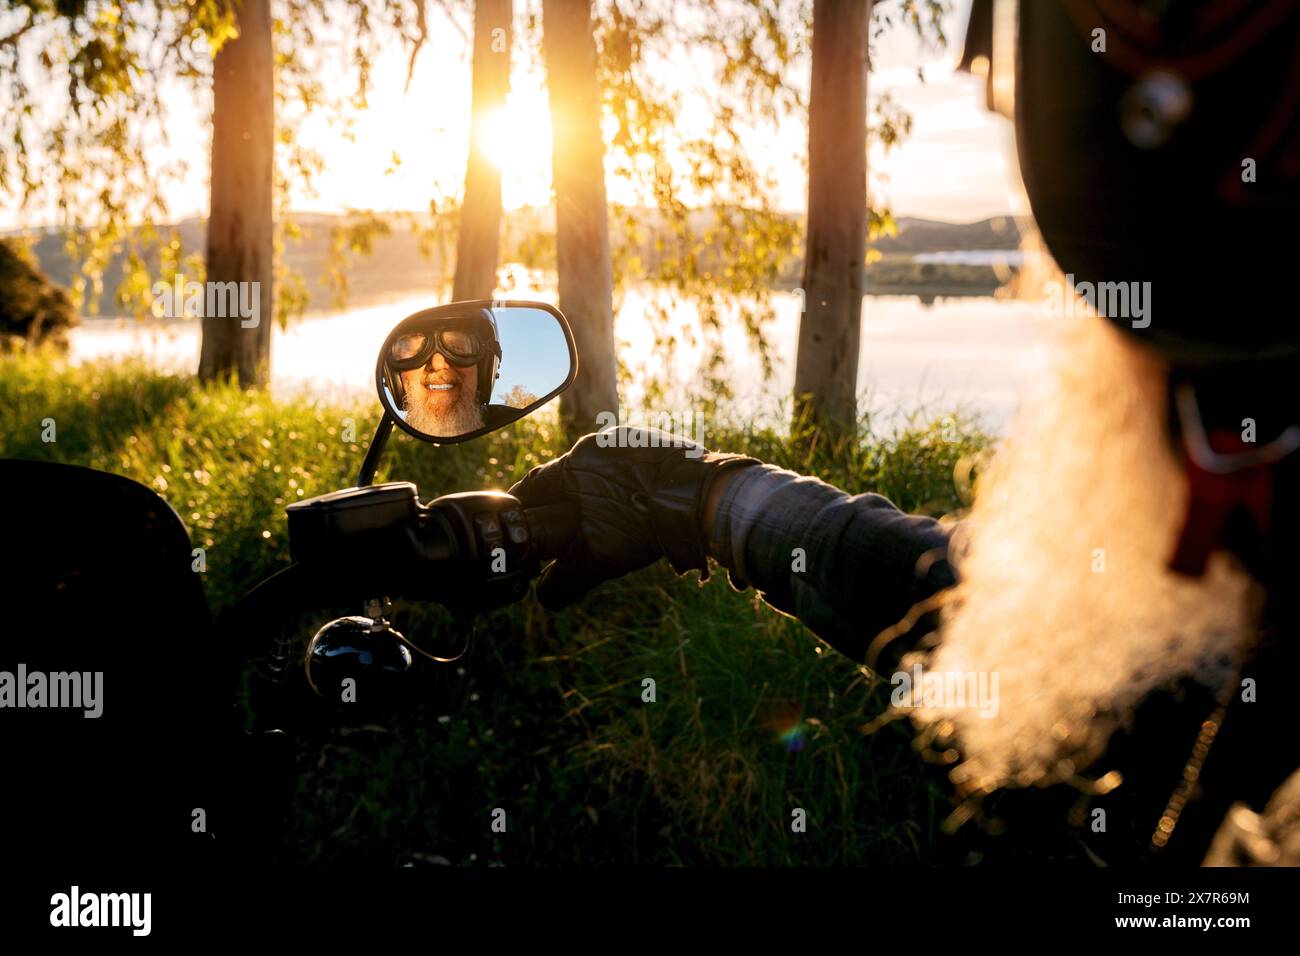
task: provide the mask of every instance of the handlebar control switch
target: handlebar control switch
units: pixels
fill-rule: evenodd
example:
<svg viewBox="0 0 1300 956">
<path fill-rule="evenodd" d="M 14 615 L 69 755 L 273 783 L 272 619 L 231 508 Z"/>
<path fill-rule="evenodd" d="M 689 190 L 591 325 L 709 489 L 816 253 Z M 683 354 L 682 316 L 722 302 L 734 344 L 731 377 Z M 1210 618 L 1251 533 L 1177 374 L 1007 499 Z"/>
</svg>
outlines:
<svg viewBox="0 0 1300 956">
<path fill-rule="evenodd" d="M 449 569 L 457 578 L 464 578 L 464 587 L 449 597 L 448 606 L 460 610 L 473 611 L 493 608 L 516 602 L 526 594 L 531 580 L 539 571 L 539 562 L 533 551 L 528 526 L 520 502 L 512 496 L 501 492 L 467 492 L 446 495 L 429 502 L 425 507 L 430 511 L 441 515 L 454 530 L 460 545 L 460 568 Z"/>
<path fill-rule="evenodd" d="M 501 512 L 501 518 L 506 534 L 513 543 L 526 547 L 530 541 L 528 524 L 521 508 L 512 508 Z"/>
</svg>

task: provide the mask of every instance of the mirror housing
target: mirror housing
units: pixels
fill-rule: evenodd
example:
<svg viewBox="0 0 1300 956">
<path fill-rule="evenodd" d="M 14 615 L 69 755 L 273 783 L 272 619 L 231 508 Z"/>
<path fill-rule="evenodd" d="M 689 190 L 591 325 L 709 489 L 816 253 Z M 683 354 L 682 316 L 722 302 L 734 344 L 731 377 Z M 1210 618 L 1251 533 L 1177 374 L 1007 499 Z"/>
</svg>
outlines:
<svg viewBox="0 0 1300 956">
<path fill-rule="evenodd" d="M 388 417 L 402 430 L 423 441 L 439 444 L 461 443 L 506 426 L 540 408 L 571 385 L 578 371 L 577 348 L 568 322 L 559 310 L 542 302 L 510 300 L 470 300 L 419 311 L 400 321 L 384 340 L 376 364 L 376 390 Z M 492 401 L 504 372 L 507 385 L 505 401 Z M 446 420 L 448 435 L 423 428 L 441 418 Z M 415 406 L 417 393 L 423 402 Z"/>
</svg>

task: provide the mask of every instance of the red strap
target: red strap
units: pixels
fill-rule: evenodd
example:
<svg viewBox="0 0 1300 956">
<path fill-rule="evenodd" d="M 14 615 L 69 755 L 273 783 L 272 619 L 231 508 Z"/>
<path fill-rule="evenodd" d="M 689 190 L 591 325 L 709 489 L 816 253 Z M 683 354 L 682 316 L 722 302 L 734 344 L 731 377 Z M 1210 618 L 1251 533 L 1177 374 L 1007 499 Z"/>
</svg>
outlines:
<svg viewBox="0 0 1300 956">
<path fill-rule="evenodd" d="M 1189 498 L 1183 526 L 1169 567 L 1174 571 L 1191 576 L 1203 575 L 1210 554 L 1222 547 L 1224 531 L 1231 515 L 1239 508 L 1244 509 L 1262 535 L 1267 536 L 1270 527 L 1274 480 L 1273 466 L 1250 467 L 1224 474 L 1205 471 L 1184 452 L 1184 463 L 1189 485 Z M 1224 454 L 1251 448 L 1241 441 L 1238 433 L 1230 430 L 1216 430 L 1207 434 L 1207 442 L 1214 451 Z"/>
</svg>

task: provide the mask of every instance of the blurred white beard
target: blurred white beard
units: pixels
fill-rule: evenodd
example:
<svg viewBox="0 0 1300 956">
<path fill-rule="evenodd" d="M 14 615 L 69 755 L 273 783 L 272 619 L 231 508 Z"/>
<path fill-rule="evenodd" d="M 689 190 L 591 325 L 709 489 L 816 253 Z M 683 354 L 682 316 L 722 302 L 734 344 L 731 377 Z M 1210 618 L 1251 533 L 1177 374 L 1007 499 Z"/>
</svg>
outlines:
<svg viewBox="0 0 1300 956">
<path fill-rule="evenodd" d="M 417 430 L 428 435 L 448 438 L 463 435 L 483 427 L 483 419 L 473 389 L 462 386 L 457 389 L 458 397 L 455 404 L 443 412 L 436 411 L 423 399 L 426 394 L 422 386 L 417 390 L 408 388 L 406 395 L 406 423 Z"/>
<path fill-rule="evenodd" d="M 997 675 L 997 716 L 983 716 L 979 708 L 934 706 L 911 712 L 933 741 L 953 740 L 963 759 L 951 777 L 964 794 L 1072 779 L 1102 752 L 1112 731 L 1151 690 L 1175 678 L 1190 674 L 1217 691 L 1233 679 L 1243 650 L 1253 641 L 1258 591 L 1233 559 L 1216 552 L 1203 579 L 1185 578 L 1166 569 L 1185 513 L 1186 481 L 1166 434 L 1165 367 L 1102 320 L 1090 317 L 1063 321 L 1053 372 L 1040 395 L 1027 397 L 1004 445 L 979 483 L 973 507 L 952 550 L 960 582 L 942 613 L 936 646 L 923 661 L 930 672 Z"/>
</svg>

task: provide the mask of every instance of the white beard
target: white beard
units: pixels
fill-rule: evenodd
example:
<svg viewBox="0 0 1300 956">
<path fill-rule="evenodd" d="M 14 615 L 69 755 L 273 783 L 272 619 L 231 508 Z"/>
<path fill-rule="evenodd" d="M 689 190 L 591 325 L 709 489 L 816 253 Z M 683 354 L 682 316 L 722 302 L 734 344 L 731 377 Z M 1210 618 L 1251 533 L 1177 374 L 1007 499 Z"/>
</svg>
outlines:
<svg viewBox="0 0 1300 956">
<path fill-rule="evenodd" d="M 951 551 L 961 584 L 950 592 L 933 651 L 920 653 L 931 672 L 997 674 L 999 696 L 996 717 L 982 716 L 979 709 L 936 706 L 909 712 L 927 731 L 922 737 L 942 748 L 954 742 L 963 761 L 951 777 L 964 794 L 1071 779 L 1102 753 L 1111 733 L 1151 690 L 1187 674 L 1218 690 L 1233 679 L 1243 651 L 1253 640 L 1260 593 L 1234 559 L 1217 552 L 1200 580 L 1166 570 L 1184 516 L 1187 482 L 1165 434 L 1165 366 L 1099 318 L 1080 318 L 1062 328 L 1051 385 L 1023 404 L 1007 441 L 978 483 L 974 506 Z"/>
<path fill-rule="evenodd" d="M 474 391 L 462 385 L 459 389 L 459 397 L 453 406 L 442 412 L 435 411 L 422 398 L 427 394 L 421 386 L 407 389 L 405 399 L 406 423 L 418 431 L 431 436 L 448 438 L 457 437 L 482 428 L 484 423 L 481 410 L 477 405 Z"/>
</svg>

